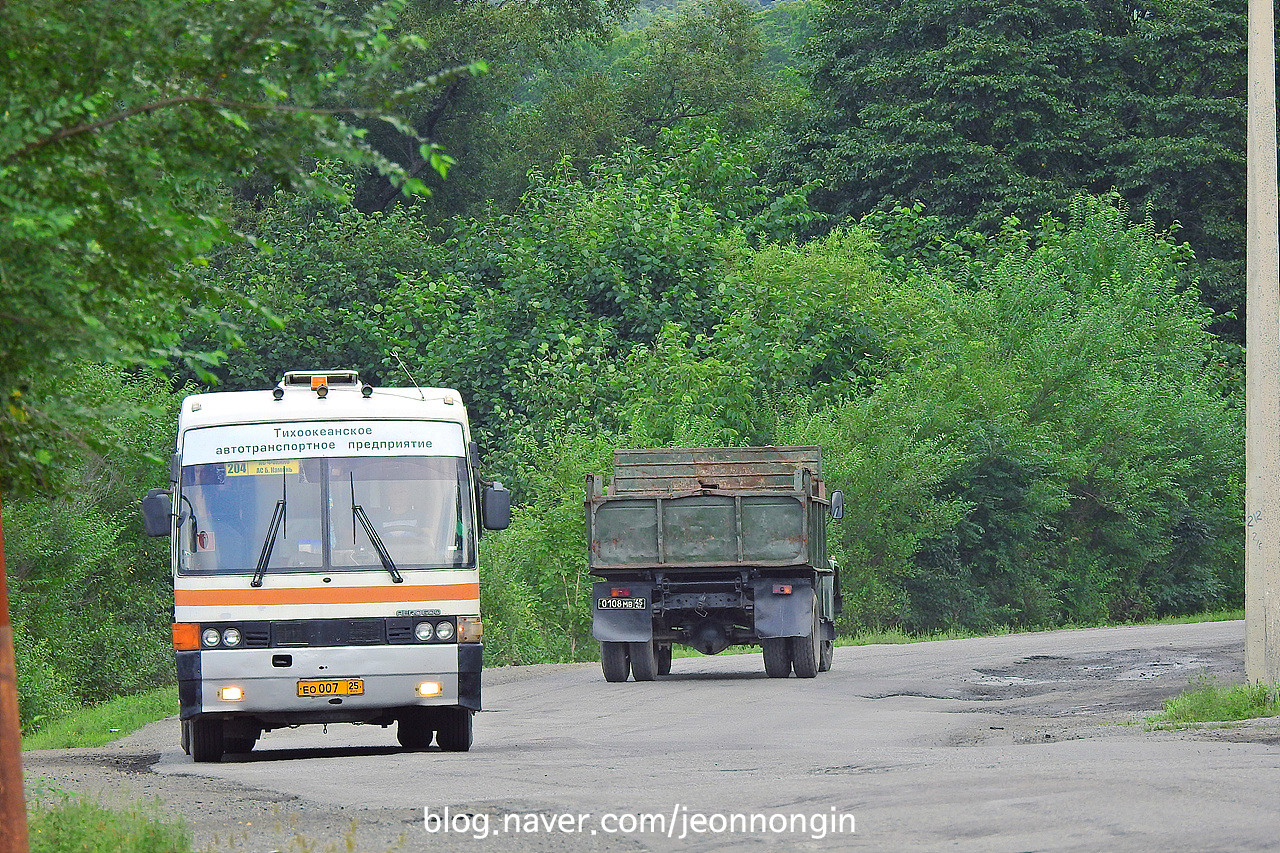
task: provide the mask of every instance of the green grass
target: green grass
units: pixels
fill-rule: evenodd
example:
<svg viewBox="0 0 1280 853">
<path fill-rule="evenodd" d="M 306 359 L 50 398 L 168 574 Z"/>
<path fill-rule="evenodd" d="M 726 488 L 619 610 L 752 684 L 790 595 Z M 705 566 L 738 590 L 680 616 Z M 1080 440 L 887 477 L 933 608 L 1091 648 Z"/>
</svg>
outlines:
<svg viewBox="0 0 1280 853">
<path fill-rule="evenodd" d="M 1280 712 L 1275 688 L 1260 684 L 1242 684 L 1220 685 L 1210 679 L 1201 679 L 1180 695 L 1165 701 L 1163 711 L 1147 718 L 1147 723 L 1154 728 L 1174 728 L 1202 723 L 1226 722 L 1277 716 Z"/>
<path fill-rule="evenodd" d="M 100 746 L 129 734 L 149 723 L 177 713 L 179 707 L 176 687 L 170 686 L 142 693 L 116 698 L 43 724 L 35 733 L 22 738 L 22 749 L 46 749 Z"/>
<path fill-rule="evenodd" d="M 33 788 L 33 796 L 28 805 L 28 836 L 30 853 L 64 853 L 71 850 L 80 853 L 189 853 L 192 848 L 190 833 L 184 824 L 163 817 L 157 808 L 132 804 L 118 809 L 108 808 L 84 796 L 43 788 L 37 783 Z"/>
<path fill-rule="evenodd" d="M 1136 624 L 1191 624 L 1209 622 L 1243 620 L 1246 612 L 1242 609 L 1230 609 L 1183 616 L 1173 616 L 1141 622 Z"/>
</svg>

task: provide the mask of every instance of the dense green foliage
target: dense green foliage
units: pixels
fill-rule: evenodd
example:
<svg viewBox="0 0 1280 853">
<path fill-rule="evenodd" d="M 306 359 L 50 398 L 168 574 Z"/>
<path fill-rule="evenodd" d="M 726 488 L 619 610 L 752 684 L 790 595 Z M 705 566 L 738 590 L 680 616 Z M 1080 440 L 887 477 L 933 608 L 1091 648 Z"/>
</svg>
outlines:
<svg viewBox="0 0 1280 853">
<path fill-rule="evenodd" d="M 917 631 L 951 627 L 1038 626 L 1184 613 L 1239 602 L 1238 532 L 1240 411 L 1217 344 L 1206 330 L 1212 314 L 1177 283 L 1188 254 L 1149 224 L 1133 226 L 1119 200 L 1077 197 L 1066 219 L 930 244 L 937 221 L 903 207 L 803 245 L 770 240 L 811 220 L 799 197 L 775 203 L 747 162 L 717 160 L 718 139 L 692 149 L 679 134 L 654 151 L 635 147 L 586 171 L 538 177 L 516 213 L 461 224 L 447 241 L 432 241 L 400 214 L 363 216 L 343 206 L 284 195 L 261 214 L 276 252 L 219 258 L 217 275 L 264 286 L 251 294 L 282 314 L 304 304 L 330 307 L 298 316 L 312 338 L 334 346 L 312 350 L 312 362 L 363 358 L 390 381 L 403 381 L 389 352 L 398 352 L 421 381 L 455 383 L 472 404 L 489 451 L 488 471 L 515 485 L 521 504 L 510 532 L 486 538 L 485 597 L 491 651 L 502 661 L 591 656 L 582 545 L 582 476 L 607 469 L 617 446 L 778 443 L 822 444 L 830 482 L 845 489 L 851 504 L 836 545 L 847 567 L 848 624 L 898 626 Z M 283 366 L 280 343 L 266 336 L 226 362 L 228 380 L 261 385 Z M 375 243 L 384 246 L 386 289 L 348 289 Z M 899 254 L 898 245 L 925 245 L 914 255 Z"/>
<path fill-rule="evenodd" d="M 1201 0 L 1142 9 L 1075 0 L 1010 7 L 985 2 L 794 0 L 760 11 L 729 0 L 643 8 L 627 33 L 606 37 L 632 6 L 624 2 L 393 4 L 195 3 L 0 6 L 0 33 L 12 64 L 1 75 L 10 120 L 0 141 L 0 313 L 7 321 L 0 339 L 0 455 L 24 724 L 169 679 L 167 549 L 139 536 L 136 499 L 163 482 L 179 388 L 218 379 L 222 390 L 270 387 L 287 368 L 351 366 L 379 385 L 419 382 L 460 388 L 486 451 L 485 474 L 513 485 L 518 503 L 510 530 L 483 538 L 482 595 L 490 664 L 593 657 L 583 546 L 583 474 L 608 471 L 614 447 L 819 443 L 829 483 L 847 494 L 847 516 L 832 537 L 846 587 L 842 630 L 984 630 L 1137 619 L 1240 604 L 1242 491 L 1239 351 L 1214 337 L 1215 309 L 1232 306 L 1240 211 L 1239 10 Z M 386 184 L 449 166 L 432 142 L 444 142 L 459 162 L 432 199 L 394 205 Z M 490 75 L 429 77 L 438 67 L 489 58 Z M 795 56 L 811 29 L 813 100 Z M 92 51 L 74 49 L 91 19 L 105 35 Z"/>
<path fill-rule="evenodd" d="M 920 199 L 953 230 L 965 225 L 992 230 L 1009 214 L 1032 222 L 1048 211 L 1061 215 L 1076 192 L 1119 191 L 1136 211 L 1146 211 L 1163 228 L 1175 224 L 1200 259 L 1193 269 L 1218 311 L 1236 310 L 1243 304 L 1244 130 L 1244 13 L 1241 4 L 1206 0 L 1166 0 L 1136 5 L 1115 0 L 1039 0 L 1015 4 L 974 0 L 828 0 L 820 5 L 808 51 L 813 63 L 816 113 L 785 160 L 794 174 L 825 183 L 819 205 L 839 216 L 860 216 L 875 209 Z"/>
<path fill-rule="evenodd" d="M 164 484 L 166 465 L 155 461 L 172 453 L 173 425 L 179 399 L 162 379 L 145 381 L 118 369 L 82 365 L 61 378 L 58 390 L 97 415 L 98 442 L 113 449 L 105 455 L 82 443 L 65 441 L 50 447 L 63 466 L 61 480 L 69 485 L 65 494 L 54 497 L 32 495 L 5 502 L 4 535 L 19 677 L 19 706 L 24 730 L 30 730 L 74 707 L 173 682 L 173 664 L 169 641 L 172 593 L 169 581 L 167 540 L 145 539 L 139 526 L 137 501 L 147 488 Z"/>
<path fill-rule="evenodd" d="M 307 0 L 230 0 L 175 2 L 100 0 L 71 4 L 35 0 L 0 5 L 0 105 L 5 117 L 0 136 L 0 398 L 0 484 L 8 490 L 38 488 L 56 493 L 62 466 L 45 445 L 48 436 L 71 429 L 91 443 L 97 434 L 80 410 L 49 390 L 50 375 L 62 364 L 90 358 L 136 367 L 156 367 L 178 357 L 197 368 L 213 355 L 179 350 L 179 330 L 187 318 L 204 314 L 231 298 L 216 282 L 189 275 L 212 246 L 235 237 L 218 205 L 225 184 L 250 172 L 287 185 L 309 181 L 306 157 L 324 156 L 371 167 L 401 183 L 404 171 L 368 147 L 343 115 L 401 124 L 394 113 L 406 100 L 462 73 L 411 81 L 399 92 L 382 85 L 421 44 L 418 39 L 388 35 L 404 1 L 379 6 L 349 22 Z M 438 151 L 424 147 L 421 155 L 443 167 Z"/>
</svg>

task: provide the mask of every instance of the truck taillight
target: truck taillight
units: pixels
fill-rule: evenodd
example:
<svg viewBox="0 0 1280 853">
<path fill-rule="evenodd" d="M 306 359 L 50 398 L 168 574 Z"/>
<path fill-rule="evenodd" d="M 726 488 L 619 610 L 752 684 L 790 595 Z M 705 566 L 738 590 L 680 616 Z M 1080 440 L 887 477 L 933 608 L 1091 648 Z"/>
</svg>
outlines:
<svg viewBox="0 0 1280 853">
<path fill-rule="evenodd" d="M 792 584 L 775 584 L 773 587 L 773 593 L 780 595 L 788 595 L 792 594 Z"/>
<path fill-rule="evenodd" d="M 611 597 L 631 597 L 631 590 L 628 588 L 611 588 L 610 593 Z"/>
</svg>

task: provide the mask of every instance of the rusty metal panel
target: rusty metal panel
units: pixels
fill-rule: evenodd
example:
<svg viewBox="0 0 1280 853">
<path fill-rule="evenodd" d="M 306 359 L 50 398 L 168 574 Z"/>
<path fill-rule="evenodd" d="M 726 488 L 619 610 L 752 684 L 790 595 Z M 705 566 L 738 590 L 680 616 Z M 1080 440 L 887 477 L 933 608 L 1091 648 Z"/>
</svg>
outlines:
<svg viewBox="0 0 1280 853">
<path fill-rule="evenodd" d="M 796 498 L 784 497 L 759 496 L 742 500 L 742 520 L 744 562 L 753 563 L 777 562 L 808 563 L 806 552 L 807 540 L 804 508 L 805 504 Z"/>
<path fill-rule="evenodd" d="M 593 565 L 659 565 L 657 511 L 655 500 L 632 500 L 610 500 L 591 509 L 591 561 Z"/>
<path fill-rule="evenodd" d="M 739 489 L 792 491 L 796 489 L 795 476 L 798 469 L 809 469 L 816 478 L 821 476 L 821 455 L 819 447 L 752 447 L 744 448 L 632 449 L 615 451 L 613 480 L 610 485 L 610 494 L 634 492 L 688 492 L 706 489 L 735 490 Z"/>
</svg>

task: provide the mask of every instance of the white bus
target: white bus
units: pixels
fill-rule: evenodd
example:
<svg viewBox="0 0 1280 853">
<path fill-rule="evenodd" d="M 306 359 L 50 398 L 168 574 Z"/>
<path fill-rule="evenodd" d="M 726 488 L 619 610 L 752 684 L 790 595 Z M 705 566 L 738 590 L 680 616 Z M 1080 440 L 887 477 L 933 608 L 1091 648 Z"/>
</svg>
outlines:
<svg viewBox="0 0 1280 853">
<path fill-rule="evenodd" d="M 399 743 L 409 749 L 469 750 L 473 715 L 481 706 L 482 635 L 477 548 L 479 528 L 502 529 L 510 522 L 510 498 L 499 482 L 479 490 L 478 453 L 459 392 L 440 388 L 372 388 L 351 371 L 288 372 L 273 390 L 198 394 L 183 400 L 169 490 L 150 490 L 142 505 L 148 535 L 170 535 L 174 586 L 173 642 L 176 656 L 183 748 L 198 762 L 220 761 L 224 754 L 249 752 L 263 731 L 314 723 L 396 724 Z"/>
</svg>

